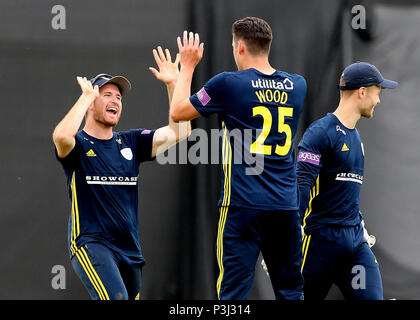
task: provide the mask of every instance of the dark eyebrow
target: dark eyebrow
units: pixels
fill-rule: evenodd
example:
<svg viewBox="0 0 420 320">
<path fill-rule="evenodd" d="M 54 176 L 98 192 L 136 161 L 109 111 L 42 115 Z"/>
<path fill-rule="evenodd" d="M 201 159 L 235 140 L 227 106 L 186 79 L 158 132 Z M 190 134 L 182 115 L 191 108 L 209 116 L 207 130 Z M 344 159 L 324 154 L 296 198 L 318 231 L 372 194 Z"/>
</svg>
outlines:
<svg viewBox="0 0 420 320">
<path fill-rule="evenodd" d="M 103 94 L 113 94 L 113 92 L 111 91 L 104 91 Z M 121 97 L 123 96 L 119 93 L 115 94 L 120 97 Z"/>
</svg>

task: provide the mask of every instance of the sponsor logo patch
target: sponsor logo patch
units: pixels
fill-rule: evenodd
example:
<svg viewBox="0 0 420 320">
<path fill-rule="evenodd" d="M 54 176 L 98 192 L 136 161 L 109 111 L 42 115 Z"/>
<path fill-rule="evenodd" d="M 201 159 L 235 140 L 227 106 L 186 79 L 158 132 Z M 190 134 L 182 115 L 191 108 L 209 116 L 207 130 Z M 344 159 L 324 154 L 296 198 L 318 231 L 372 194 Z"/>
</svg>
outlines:
<svg viewBox="0 0 420 320">
<path fill-rule="evenodd" d="M 205 90 L 204 87 L 198 91 L 196 95 L 197 95 L 197 97 L 203 106 L 205 106 L 211 99 L 210 97 Z"/>
<path fill-rule="evenodd" d="M 96 157 L 96 156 L 95 152 L 91 149 L 85 154 L 89 157 Z"/>
<path fill-rule="evenodd" d="M 283 89 L 289 90 L 293 90 L 294 86 L 294 83 L 289 78 L 285 78 L 281 83 L 280 81 L 261 79 L 259 78 L 255 80 L 251 80 L 251 84 L 253 88 L 266 89 L 270 89 L 285 90 Z"/>
<path fill-rule="evenodd" d="M 132 150 L 129 148 L 123 148 L 125 149 L 121 149 L 120 152 L 124 158 L 128 160 L 132 160 L 133 156 Z"/>
<path fill-rule="evenodd" d="M 298 162 L 305 162 L 310 163 L 315 165 L 319 165 L 320 163 L 321 155 L 306 151 L 300 151 L 298 157 Z"/>
<path fill-rule="evenodd" d="M 335 180 L 340 181 L 354 182 L 357 183 L 362 184 L 363 182 L 363 176 L 355 173 L 337 173 Z"/>
<path fill-rule="evenodd" d="M 96 185 L 137 185 L 138 177 L 134 177 L 114 176 L 86 176 L 86 180 L 87 184 Z"/>
<path fill-rule="evenodd" d="M 344 143 L 342 147 L 341 151 L 346 152 L 344 151 L 349 151 L 350 150 L 346 144 Z"/>
<path fill-rule="evenodd" d="M 342 133 L 344 135 L 346 135 L 346 132 L 342 129 L 341 128 L 338 124 L 336 127 L 336 131 L 338 131 Z"/>
</svg>

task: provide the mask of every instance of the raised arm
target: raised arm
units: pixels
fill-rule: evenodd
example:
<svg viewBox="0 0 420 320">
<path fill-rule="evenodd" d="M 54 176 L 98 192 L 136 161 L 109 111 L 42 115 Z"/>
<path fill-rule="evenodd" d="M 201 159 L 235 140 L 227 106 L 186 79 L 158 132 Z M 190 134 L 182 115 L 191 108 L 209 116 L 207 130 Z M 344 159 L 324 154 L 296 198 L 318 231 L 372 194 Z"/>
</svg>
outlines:
<svg viewBox="0 0 420 320">
<path fill-rule="evenodd" d="M 56 127 L 53 133 L 53 141 L 56 147 L 58 156 L 62 158 L 67 156 L 75 146 L 75 137 L 78 131 L 89 106 L 90 106 L 99 95 L 99 90 L 98 86 L 92 87 L 91 82 L 84 77 L 77 77 L 77 81 L 82 89 L 82 94 L 70 110 Z"/>
<path fill-rule="evenodd" d="M 173 63 L 169 49 L 165 49 L 165 54 L 160 46 L 153 50 L 153 55 L 159 70 L 152 67 L 148 68 L 155 76 L 159 80 L 166 83 L 169 102 L 170 107 L 174 91 L 179 75 L 179 70 L 178 68 L 180 57 L 178 53 L 175 60 Z M 189 136 L 191 132 L 191 126 L 190 121 L 182 122 L 175 122 L 169 117 L 168 125 L 164 127 L 157 129 L 153 138 L 152 157 L 153 157 L 165 151 L 173 145 Z M 170 108 L 169 113 L 172 112 Z"/>
<path fill-rule="evenodd" d="M 183 37 L 183 42 L 178 36 L 177 40 L 180 57 L 181 68 L 178 80 L 175 89 L 171 105 L 171 109 L 170 118 L 174 121 L 192 120 L 200 115 L 190 102 L 189 98 L 191 94 L 191 84 L 194 71 L 196 66 L 202 58 L 204 50 L 204 44 L 200 42 L 199 35 L 190 32 L 188 38 L 188 32 L 184 30 Z"/>
</svg>

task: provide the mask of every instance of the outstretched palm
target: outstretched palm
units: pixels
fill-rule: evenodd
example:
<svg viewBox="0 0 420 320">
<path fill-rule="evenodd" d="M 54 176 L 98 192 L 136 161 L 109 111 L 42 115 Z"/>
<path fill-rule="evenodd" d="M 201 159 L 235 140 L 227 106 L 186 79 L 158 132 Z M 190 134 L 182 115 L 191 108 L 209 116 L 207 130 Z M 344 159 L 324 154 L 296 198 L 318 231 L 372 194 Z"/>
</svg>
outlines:
<svg viewBox="0 0 420 320">
<path fill-rule="evenodd" d="M 153 54 L 157 65 L 159 70 L 152 67 L 148 68 L 155 76 L 159 80 L 165 83 L 165 84 L 174 83 L 177 81 L 179 73 L 179 67 L 178 69 L 179 61 L 179 55 L 178 53 L 174 62 L 173 63 L 169 49 L 165 49 L 166 57 L 160 45 L 157 49 L 153 49 Z"/>
</svg>

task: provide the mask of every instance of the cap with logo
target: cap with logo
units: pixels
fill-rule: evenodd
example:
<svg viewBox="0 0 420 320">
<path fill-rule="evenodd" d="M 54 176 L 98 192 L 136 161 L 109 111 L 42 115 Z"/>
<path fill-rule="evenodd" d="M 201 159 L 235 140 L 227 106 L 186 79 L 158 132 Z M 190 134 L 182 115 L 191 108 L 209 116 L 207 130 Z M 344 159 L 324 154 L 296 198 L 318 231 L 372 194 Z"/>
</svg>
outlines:
<svg viewBox="0 0 420 320">
<path fill-rule="evenodd" d="M 99 74 L 90 80 L 93 86 L 98 85 L 99 88 L 106 84 L 111 83 L 116 85 L 119 87 L 120 91 L 123 96 L 128 93 L 131 89 L 131 84 L 128 79 L 122 76 L 112 76 L 108 74 L 102 73 L 103 74 Z"/>
<path fill-rule="evenodd" d="M 345 83 L 344 85 L 339 85 L 340 90 L 353 90 L 361 88 L 359 87 L 379 86 L 383 88 L 387 88 L 392 89 L 398 87 L 398 82 L 390 80 L 384 78 L 379 71 L 374 65 L 364 62 L 358 62 L 350 65 L 345 68 L 341 76 Z"/>
</svg>

